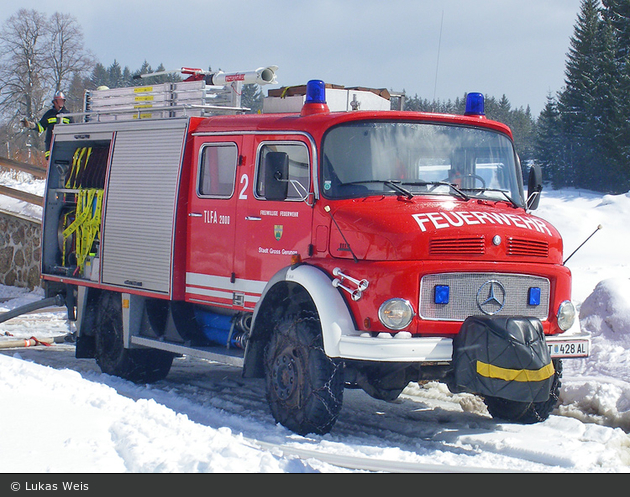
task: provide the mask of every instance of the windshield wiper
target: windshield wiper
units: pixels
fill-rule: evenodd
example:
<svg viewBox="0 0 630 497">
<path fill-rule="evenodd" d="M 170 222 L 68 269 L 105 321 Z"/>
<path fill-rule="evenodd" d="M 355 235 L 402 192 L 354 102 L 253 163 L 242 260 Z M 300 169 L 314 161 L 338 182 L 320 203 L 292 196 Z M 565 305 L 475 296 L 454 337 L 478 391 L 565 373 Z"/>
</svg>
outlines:
<svg viewBox="0 0 630 497">
<path fill-rule="evenodd" d="M 520 207 L 508 194 L 506 190 L 490 188 L 466 188 L 462 190 L 481 193 L 486 192 L 497 192 L 502 194 L 505 198 L 513 207 L 518 208 Z"/>
<path fill-rule="evenodd" d="M 358 180 L 354 181 L 342 183 L 338 186 L 357 185 L 375 183 L 379 183 L 385 185 L 408 198 L 413 198 L 413 193 L 401 186 L 400 181 L 398 180 Z M 376 192 L 369 192 L 372 193 L 378 193 Z"/>
<path fill-rule="evenodd" d="M 459 197 L 464 200 L 469 200 L 470 197 L 454 185 L 450 183 L 442 181 L 412 181 L 390 180 L 356 180 L 358 181 L 345 182 L 339 186 L 343 186 L 359 184 L 381 183 L 387 186 L 410 199 L 415 195 L 401 185 L 422 186 L 431 186 L 435 187 L 440 186 L 446 186 Z"/>
<path fill-rule="evenodd" d="M 461 190 L 454 185 L 454 184 L 443 181 L 403 181 L 402 183 L 406 185 L 421 186 L 430 186 L 435 187 L 430 190 L 432 191 L 438 186 L 447 186 L 451 190 L 458 196 L 464 200 L 468 200 L 471 198 Z"/>
<path fill-rule="evenodd" d="M 383 181 L 384 184 L 404 195 L 409 199 L 413 198 L 413 194 L 408 190 L 402 187 L 399 181 L 389 180 L 385 180 L 387 181 Z"/>
</svg>

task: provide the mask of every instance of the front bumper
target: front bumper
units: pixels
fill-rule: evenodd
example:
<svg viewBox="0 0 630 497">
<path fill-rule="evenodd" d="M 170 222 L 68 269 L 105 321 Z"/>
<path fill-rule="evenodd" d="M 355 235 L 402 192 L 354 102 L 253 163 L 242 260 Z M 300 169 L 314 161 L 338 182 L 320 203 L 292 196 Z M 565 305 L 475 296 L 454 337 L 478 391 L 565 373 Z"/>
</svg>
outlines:
<svg viewBox="0 0 630 497">
<path fill-rule="evenodd" d="M 429 337 L 407 338 L 405 334 L 390 335 L 382 333 L 379 337 L 373 337 L 366 334 L 353 336 L 345 335 L 341 336 L 339 344 L 340 358 L 380 362 L 447 363 L 452 361 L 453 347 L 451 338 Z M 566 333 L 545 337 L 552 358 L 562 359 L 588 357 L 590 353 L 591 343 L 591 334 L 584 332 L 570 334 Z"/>
</svg>

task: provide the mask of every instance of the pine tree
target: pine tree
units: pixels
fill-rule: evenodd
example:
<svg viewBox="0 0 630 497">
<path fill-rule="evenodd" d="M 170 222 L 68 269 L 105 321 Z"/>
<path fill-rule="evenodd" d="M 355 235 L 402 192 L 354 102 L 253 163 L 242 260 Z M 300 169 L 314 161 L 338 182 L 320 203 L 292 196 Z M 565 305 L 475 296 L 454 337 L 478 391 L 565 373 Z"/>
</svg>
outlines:
<svg viewBox="0 0 630 497">
<path fill-rule="evenodd" d="M 620 170 L 622 162 L 619 133 L 623 125 L 620 110 L 623 106 L 621 102 L 623 97 L 620 91 L 621 85 L 619 74 L 620 67 L 616 62 L 615 32 L 613 26 L 605 18 L 601 24 L 599 39 L 599 56 L 596 67 L 596 75 L 593 86 L 591 114 L 589 126 L 587 130 L 592 138 L 589 150 L 591 154 L 588 158 L 590 167 L 584 167 L 580 179 L 580 183 L 599 190 L 612 191 L 619 187 Z"/>
<path fill-rule="evenodd" d="M 540 114 L 537 122 L 535 146 L 535 152 L 536 160 L 542 168 L 544 181 L 549 181 L 554 188 L 557 188 L 571 185 L 572 175 L 565 172 L 566 164 L 564 161 L 565 152 L 563 136 L 561 128 L 560 117 L 557 101 L 552 95 L 548 95 L 546 105 Z"/>
<path fill-rule="evenodd" d="M 555 164 L 549 164 L 556 184 L 568 184 L 613 193 L 620 193 L 630 188 L 630 95 L 630 2 L 626 0 L 603 0 L 603 8 L 597 0 L 583 0 L 571 40 L 565 73 L 565 88 L 559 94 L 557 108 L 563 143 L 562 154 L 557 156 L 555 149 L 544 151 L 540 133 L 538 139 L 538 151 L 543 161 L 554 160 Z M 550 109 L 546 108 L 547 114 L 541 117 L 540 132 L 552 132 L 546 128 Z"/>
<path fill-rule="evenodd" d="M 492 111 L 492 119 L 508 124 L 510 122 L 511 108 L 511 104 L 509 100 L 505 94 L 503 94 L 500 100 L 496 104 L 495 108 Z"/>
<path fill-rule="evenodd" d="M 610 150 L 616 166 L 610 170 L 610 183 L 614 185 L 612 191 L 623 192 L 630 188 L 630 2 L 626 0 L 603 0 L 603 17 L 607 27 L 608 41 L 612 53 L 608 53 L 606 60 L 610 71 L 605 73 L 610 90 L 609 111 L 608 119 L 602 121 L 607 126 L 605 140 L 606 151 Z"/>
<path fill-rule="evenodd" d="M 133 86 L 134 84 L 133 76 L 130 70 L 127 66 L 125 66 L 122 71 L 122 77 L 123 85 L 126 87 Z"/>
<path fill-rule="evenodd" d="M 86 86 L 86 78 L 83 78 L 79 72 L 74 72 L 66 93 L 66 108 L 72 112 L 83 112 L 84 108 L 84 98 Z"/>
<path fill-rule="evenodd" d="M 89 87 L 85 89 L 95 89 L 101 86 L 109 86 L 109 75 L 107 70 L 103 64 L 99 62 L 95 66 L 89 78 Z"/>
<path fill-rule="evenodd" d="M 571 41 L 565 73 L 565 89 L 559 95 L 558 108 L 561 118 L 562 132 L 566 141 L 565 154 L 565 163 L 557 165 L 557 171 L 572 176 L 573 180 L 565 179 L 565 183 L 575 182 L 576 186 L 582 186 L 589 176 L 593 158 L 596 157 L 594 140 L 594 124 L 597 120 L 595 101 L 595 87 L 598 76 L 597 72 L 599 53 L 601 46 L 599 38 L 601 15 L 598 0 L 583 0 Z"/>
<path fill-rule="evenodd" d="M 262 110 L 264 97 L 261 89 L 259 85 L 255 84 L 245 84 L 242 86 L 241 101 L 242 106 L 250 109 L 249 113 L 257 113 Z"/>
<path fill-rule="evenodd" d="M 511 109 L 508 115 L 508 119 L 507 123 L 512 131 L 516 149 L 523 163 L 534 160 L 535 156 L 536 128 L 536 123 L 532 116 L 529 106 L 524 109 Z"/>
<path fill-rule="evenodd" d="M 108 69 L 109 84 L 107 86 L 111 88 L 115 88 L 126 87 L 125 82 L 123 76 L 123 72 L 121 66 L 115 59 L 112 65 Z"/>
<path fill-rule="evenodd" d="M 602 0 L 604 8 L 604 16 L 611 25 L 615 32 L 615 36 L 617 40 L 617 44 L 616 55 L 618 63 L 623 64 L 630 55 L 630 2 L 627 0 Z"/>
</svg>

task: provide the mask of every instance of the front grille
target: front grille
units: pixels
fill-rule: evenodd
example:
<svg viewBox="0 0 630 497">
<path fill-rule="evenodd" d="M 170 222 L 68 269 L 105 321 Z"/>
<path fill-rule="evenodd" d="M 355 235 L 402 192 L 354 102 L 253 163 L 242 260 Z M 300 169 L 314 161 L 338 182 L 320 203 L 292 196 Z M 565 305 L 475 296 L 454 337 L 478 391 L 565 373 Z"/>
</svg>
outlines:
<svg viewBox="0 0 630 497">
<path fill-rule="evenodd" d="M 479 255 L 483 255 L 485 251 L 484 236 L 475 236 L 473 237 L 451 238 L 438 238 L 430 240 L 429 245 L 429 255 L 459 255 L 464 256 Z"/>
<path fill-rule="evenodd" d="M 512 256 L 523 256 L 544 257 L 548 257 L 549 251 L 549 247 L 547 242 L 515 238 L 512 237 L 508 238 L 507 255 Z"/>
<path fill-rule="evenodd" d="M 488 300 L 490 289 L 489 282 L 496 282 L 493 286 L 499 300 L 504 299 L 502 309 L 498 304 L 484 307 L 486 311 L 498 316 L 524 316 L 535 317 L 542 320 L 546 320 L 549 312 L 550 283 L 547 278 L 528 275 L 496 273 L 445 273 L 427 275 L 422 278 L 420 285 L 420 317 L 429 320 L 462 321 L 471 316 L 485 316 L 477 302 Z M 449 289 L 449 302 L 445 304 L 436 304 L 434 297 L 436 285 L 447 285 Z M 540 288 L 540 304 L 536 306 L 528 305 L 529 288 Z"/>
</svg>

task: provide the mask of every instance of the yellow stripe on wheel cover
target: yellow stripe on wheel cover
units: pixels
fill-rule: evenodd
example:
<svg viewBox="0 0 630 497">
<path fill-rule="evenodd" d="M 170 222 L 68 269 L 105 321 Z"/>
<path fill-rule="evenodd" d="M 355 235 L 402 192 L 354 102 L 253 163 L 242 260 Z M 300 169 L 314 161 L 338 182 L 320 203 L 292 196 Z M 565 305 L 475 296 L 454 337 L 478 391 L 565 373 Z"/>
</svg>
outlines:
<svg viewBox="0 0 630 497">
<path fill-rule="evenodd" d="M 481 361 L 477 361 L 477 373 L 480 375 L 485 377 L 499 379 L 507 381 L 530 382 L 542 381 L 552 376 L 555 372 L 552 362 L 537 370 L 528 370 L 524 369 L 520 370 L 504 368 L 497 366 L 485 363 Z"/>
</svg>

